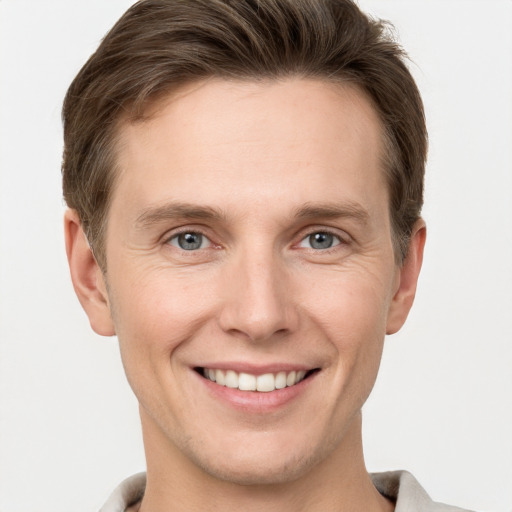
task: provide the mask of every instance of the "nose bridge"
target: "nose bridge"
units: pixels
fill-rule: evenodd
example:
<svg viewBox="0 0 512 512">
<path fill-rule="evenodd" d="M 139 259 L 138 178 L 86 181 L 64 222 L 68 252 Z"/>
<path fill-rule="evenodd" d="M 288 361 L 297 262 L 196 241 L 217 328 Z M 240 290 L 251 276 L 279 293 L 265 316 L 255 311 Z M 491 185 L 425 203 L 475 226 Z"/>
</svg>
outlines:
<svg viewBox="0 0 512 512">
<path fill-rule="evenodd" d="M 278 333 L 289 332 L 295 328 L 296 320 L 293 310 L 290 295 L 287 291 L 288 278 L 286 269 L 276 252 L 270 244 L 263 243 L 253 245 L 241 250 L 230 266 L 226 279 L 229 283 L 220 318 L 221 328 L 232 333 L 242 333 L 252 341 L 259 341 L 267 339 Z"/>
</svg>

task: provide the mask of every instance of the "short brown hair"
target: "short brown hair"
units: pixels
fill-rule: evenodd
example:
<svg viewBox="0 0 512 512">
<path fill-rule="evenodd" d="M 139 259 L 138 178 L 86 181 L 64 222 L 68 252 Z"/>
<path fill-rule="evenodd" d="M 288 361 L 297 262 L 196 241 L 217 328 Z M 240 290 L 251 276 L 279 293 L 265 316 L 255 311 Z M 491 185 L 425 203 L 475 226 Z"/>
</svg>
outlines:
<svg viewBox="0 0 512 512">
<path fill-rule="evenodd" d="M 413 225 L 419 218 L 423 200 L 423 179 L 427 148 L 427 137 L 422 101 L 415 83 L 404 62 L 405 54 L 393 38 L 388 24 L 368 17 L 350 0 L 141 0 L 132 6 L 113 27 L 73 81 L 66 95 L 63 107 L 64 138 L 63 175 L 64 197 L 69 207 L 76 210 L 99 264 L 106 268 L 103 237 L 116 168 L 115 147 L 117 128 L 121 120 L 140 120 L 148 103 L 186 83 L 212 77 L 249 80 L 272 79 L 294 76 L 355 84 L 370 98 L 380 117 L 384 131 L 385 167 L 390 199 L 390 212 L 397 262 L 405 258 Z"/>
</svg>

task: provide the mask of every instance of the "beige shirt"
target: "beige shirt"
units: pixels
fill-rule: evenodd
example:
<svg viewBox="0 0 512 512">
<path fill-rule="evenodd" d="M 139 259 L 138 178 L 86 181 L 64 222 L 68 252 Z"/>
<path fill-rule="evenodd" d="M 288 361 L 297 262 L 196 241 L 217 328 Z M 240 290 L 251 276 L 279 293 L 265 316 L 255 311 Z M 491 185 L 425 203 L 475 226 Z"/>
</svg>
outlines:
<svg viewBox="0 0 512 512">
<path fill-rule="evenodd" d="M 430 498 L 414 477 L 406 471 L 393 471 L 395 472 L 377 473 L 371 474 L 375 486 L 382 495 L 396 502 L 395 512 L 471 512 L 464 509 L 434 502 Z M 139 473 L 123 481 L 114 491 L 99 512 L 131 512 L 127 509 L 141 500 L 144 493 L 146 478 L 144 473 Z M 136 506 L 131 510 L 137 510 Z"/>
</svg>

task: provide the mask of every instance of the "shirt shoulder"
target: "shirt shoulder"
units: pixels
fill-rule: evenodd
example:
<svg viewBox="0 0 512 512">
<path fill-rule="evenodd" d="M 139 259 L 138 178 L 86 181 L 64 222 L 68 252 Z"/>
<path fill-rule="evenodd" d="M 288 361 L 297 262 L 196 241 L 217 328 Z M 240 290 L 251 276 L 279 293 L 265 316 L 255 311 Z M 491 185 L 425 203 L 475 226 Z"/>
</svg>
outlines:
<svg viewBox="0 0 512 512">
<path fill-rule="evenodd" d="M 390 472 L 376 473 L 371 474 L 374 485 L 381 494 L 396 502 L 395 512 L 409 512 L 414 510 L 416 512 L 473 512 L 466 509 L 440 503 L 433 501 L 412 474 L 406 471 L 394 471 Z"/>
<path fill-rule="evenodd" d="M 406 471 L 393 471 L 391 472 L 375 473 L 371 474 L 374 485 L 381 494 L 396 502 L 395 512 L 472 512 L 472 511 L 432 501 L 432 500 L 413 475 Z M 142 499 L 146 483 L 146 473 L 139 473 L 126 479 L 115 489 L 99 512 L 126 512 L 128 508 Z"/>
<path fill-rule="evenodd" d="M 99 512 L 125 512 L 130 506 L 135 504 L 142 499 L 145 490 L 146 482 L 146 473 L 138 473 L 124 480 L 112 493 Z"/>
</svg>

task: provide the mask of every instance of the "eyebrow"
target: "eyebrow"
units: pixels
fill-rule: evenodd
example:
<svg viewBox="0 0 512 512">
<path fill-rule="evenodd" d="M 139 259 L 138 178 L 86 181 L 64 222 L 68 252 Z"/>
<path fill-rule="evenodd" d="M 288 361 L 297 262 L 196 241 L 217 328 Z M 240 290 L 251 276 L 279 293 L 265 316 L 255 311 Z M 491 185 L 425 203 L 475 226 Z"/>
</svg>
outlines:
<svg viewBox="0 0 512 512">
<path fill-rule="evenodd" d="M 342 203 L 307 203 L 296 210 L 294 216 L 299 219 L 325 218 L 326 219 L 351 218 L 364 225 L 368 223 L 370 216 L 367 210 L 360 204 L 353 202 L 346 202 Z"/>
<path fill-rule="evenodd" d="M 150 207 L 142 211 L 135 221 L 136 228 L 143 229 L 162 222 L 178 219 L 191 220 L 210 220 L 221 221 L 226 220 L 226 215 L 220 210 L 207 206 L 203 206 L 181 202 L 172 202 L 156 207 Z M 341 204 L 335 203 L 307 203 L 296 209 L 291 217 L 299 220 L 319 218 L 326 219 L 351 218 L 362 224 L 367 224 L 369 217 L 369 212 L 359 204 L 351 202 L 345 202 Z"/>
<path fill-rule="evenodd" d="M 160 206 L 147 208 L 138 216 L 135 222 L 135 226 L 142 229 L 147 228 L 153 225 L 170 220 L 176 219 L 195 220 L 221 220 L 226 217 L 223 213 L 211 207 L 179 202 L 173 202 Z"/>
</svg>

